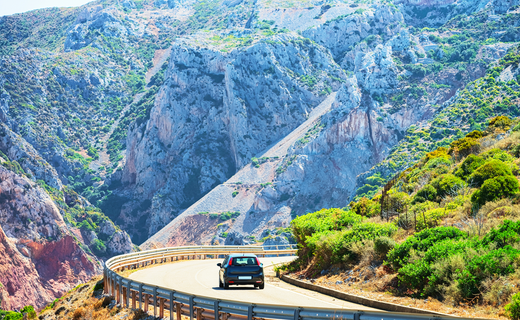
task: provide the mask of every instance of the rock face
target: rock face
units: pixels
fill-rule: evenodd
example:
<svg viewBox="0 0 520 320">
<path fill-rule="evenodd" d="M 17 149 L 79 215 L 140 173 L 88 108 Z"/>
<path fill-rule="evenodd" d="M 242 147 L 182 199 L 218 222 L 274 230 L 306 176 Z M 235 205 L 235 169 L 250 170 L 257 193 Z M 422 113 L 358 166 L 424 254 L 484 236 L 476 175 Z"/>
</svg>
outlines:
<svg viewBox="0 0 520 320">
<path fill-rule="evenodd" d="M 0 253 L 1 257 L 0 262 L 0 277 L 2 301 L 1 305 L 2 309 L 20 308 L 28 304 L 32 304 L 41 309 L 47 303 L 59 297 L 79 283 L 83 282 L 101 271 L 101 266 L 97 259 L 84 251 L 67 226 L 59 210 L 46 192 L 34 183 L 0 166 Z"/>
<path fill-rule="evenodd" d="M 151 120 L 158 115 L 161 123 L 173 123 L 156 129 L 148 125 L 129 137 L 127 146 L 138 140 L 150 149 L 151 158 L 135 161 L 145 149 L 128 148 L 127 168 L 136 173 L 135 186 L 146 186 L 139 192 L 153 198 L 150 210 L 150 234 L 170 219 L 175 218 L 140 247 L 145 248 L 174 244 L 211 243 L 226 236 L 226 244 L 251 243 L 251 235 L 261 240 L 264 229 L 286 227 L 292 217 L 325 207 L 345 207 L 366 182 L 368 172 L 387 157 L 413 124 L 431 119 L 442 103 L 448 100 L 467 83 L 483 75 L 481 67 L 477 63 L 468 65 L 468 72 L 464 74 L 449 68 L 431 76 L 417 75 L 414 68 L 402 65 L 428 66 L 437 64 L 445 54 L 432 35 L 411 32 L 404 27 L 407 22 L 434 26 L 463 11 L 469 14 L 482 11 L 482 5 L 464 1 L 459 2 L 439 2 L 403 3 L 398 7 L 376 5 L 359 8 L 301 32 L 302 36 L 317 44 L 309 54 L 310 61 L 326 68 L 340 66 L 342 86 L 330 87 L 335 93 L 325 99 L 302 94 L 297 81 L 290 85 L 293 74 L 283 75 L 284 68 L 301 75 L 305 69 L 296 69 L 280 56 L 300 57 L 300 52 L 292 53 L 299 38 L 272 37 L 266 46 L 258 44 L 220 56 L 210 50 L 185 46 L 181 54 L 174 46 L 165 87 L 151 112 Z M 223 124 L 222 155 L 212 154 L 204 164 L 194 165 L 201 169 L 195 183 L 186 183 L 188 174 L 155 180 L 155 188 L 145 182 L 150 175 L 166 177 L 172 172 L 166 167 L 159 171 L 153 168 L 164 159 L 161 147 L 175 141 L 185 126 L 190 126 L 193 136 L 199 130 L 213 128 L 222 120 Z M 182 79 L 181 89 L 196 88 L 197 93 L 189 96 L 193 101 L 202 95 L 214 103 L 222 93 L 223 112 L 201 113 L 196 102 L 182 109 L 211 119 L 211 124 L 201 126 L 191 118 L 163 112 L 166 101 L 173 101 L 171 110 L 176 110 L 175 105 L 184 99 L 165 94 Z M 191 51 L 198 51 L 198 59 L 214 63 L 198 62 L 207 70 L 216 70 L 215 65 L 222 66 L 223 88 L 190 80 L 181 73 L 194 65 L 182 62 L 181 72 L 174 67 Z M 198 231 L 204 229 L 203 222 L 194 218 L 205 211 L 223 218 L 228 211 L 241 213 L 223 228 L 215 228 L 213 233 L 183 238 L 180 227 L 189 224 Z M 306 120 L 287 112 L 281 103 L 289 105 L 295 98 L 310 102 L 305 106 Z M 202 198 L 184 210 L 186 203 L 179 202 L 180 191 L 198 191 Z M 261 73 L 257 65 L 266 70 L 274 54 L 275 82 L 262 87 L 269 73 Z M 176 147 L 190 162 L 199 163 L 194 154 L 204 155 L 208 147 L 199 147 L 196 154 Z M 438 5 L 445 9 L 433 10 L 421 24 L 416 20 L 419 11 Z M 496 53 L 495 59 L 500 56 L 502 45 L 496 50 L 492 47 L 484 48 L 481 55 L 489 60 Z M 446 90 L 431 90 L 423 88 L 432 82 L 442 83 Z M 282 93 L 273 103 L 269 101 L 273 86 L 280 88 Z M 418 84 L 410 85 L 408 80 L 419 80 L 422 94 L 411 93 Z M 281 129 L 269 124 L 271 110 Z M 229 177 L 225 169 L 239 171 L 223 183 L 222 177 Z M 163 137 L 162 133 L 174 132 L 175 124 L 179 129 L 176 136 Z M 224 160 L 226 155 L 231 155 L 234 167 Z M 263 54 L 262 60 L 256 58 L 255 51 Z M 260 90 L 250 90 L 252 81 Z M 254 155 L 258 158 L 248 165 L 248 160 Z M 214 177 L 205 184 L 208 172 Z M 263 115 L 257 119 L 251 110 Z M 127 180 L 130 191 L 134 180 Z M 286 20 L 273 12 L 272 17 Z M 179 163 L 170 158 L 169 165 Z M 385 177 L 393 173 L 382 170 Z M 263 9 L 263 16 L 271 14 Z"/>
<path fill-rule="evenodd" d="M 225 55 L 212 50 L 191 48 L 181 43 L 174 45 L 165 84 L 158 93 L 155 106 L 151 111 L 150 120 L 143 126 L 131 128 L 127 140 L 127 158 L 121 181 L 133 192 L 133 198 L 151 199 L 148 235 L 144 235 L 143 239 L 152 234 L 167 223 L 181 211 L 217 185 L 227 180 L 239 168 L 243 167 L 260 151 L 292 131 L 323 98 L 318 92 L 326 88 L 337 90 L 344 75 L 332 58 L 324 49 L 294 34 L 272 38 L 275 43 L 261 42 L 248 48 Z M 119 221 L 129 230 L 138 217 L 120 216 Z M 337 80 L 325 83 L 326 75 L 333 75 Z M 311 85 L 303 81 L 311 81 Z"/>
</svg>

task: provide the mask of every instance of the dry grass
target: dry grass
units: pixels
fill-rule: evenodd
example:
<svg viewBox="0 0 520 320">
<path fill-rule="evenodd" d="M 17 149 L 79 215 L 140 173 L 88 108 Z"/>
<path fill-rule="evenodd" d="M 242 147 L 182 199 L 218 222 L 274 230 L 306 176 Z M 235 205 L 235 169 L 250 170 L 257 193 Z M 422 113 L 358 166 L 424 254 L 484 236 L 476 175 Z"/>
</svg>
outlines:
<svg viewBox="0 0 520 320">
<path fill-rule="evenodd" d="M 503 305 L 498 305 L 470 306 L 465 304 L 455 305 L 432 298 L 424 299 L 415 299 L 408 296 L 397 296 L 393 285 L 397 283 L 396 278 L 396 274 L 388 273 L 388 270 L 382 266 L 376 267 L 362 267 L 356 266 L 350 270 L 333 270 L 328 275 L 322 276 L 311 280 L 314 284 L 344 292 L 376 300 L 443 313 L 449 315 L 464 317 L 470 317 L 494 319 L 506 319 L 503 313 Z M 500 295 L 503 302 L 509 293 L 504 294 L 500 292 L 500 287 L 496 284 L 494 293 Z M 293 274 L 293 278 L 298 278 L 297 274 Z M 335 284 L 339 281 L 344 282 L 341 284 Z M 344 280 L 351 278 L 348 282 Z"/>
<path fill-rule="evenodd" d="M 149 315 L 141 310 L 136 310 L 129 308 L 122 308 L 115 305 L 115 301 L 112 297 L 104 296 L 101 290 L 93 291 L 96 284 L 101 281 L 101 277 L 97 276 L 87 283 L 80 285 L 65 295 L 51 307 L 45 309 L 39 314 L 39 319 L 44 320 L 71 320 L 78 320 L 82 319 L 95 320 L 110 320 L 129 319 L 133 320 L 150 319 L 154 319 L 154 317 Z"/>
</svg>

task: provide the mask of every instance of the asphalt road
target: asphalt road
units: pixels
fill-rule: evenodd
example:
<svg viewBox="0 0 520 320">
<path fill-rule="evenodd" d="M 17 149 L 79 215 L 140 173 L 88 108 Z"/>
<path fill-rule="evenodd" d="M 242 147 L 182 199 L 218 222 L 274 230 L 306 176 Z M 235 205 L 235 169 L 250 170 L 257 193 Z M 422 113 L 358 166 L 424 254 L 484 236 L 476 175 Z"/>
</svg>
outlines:
<svg viewBox="0 0 520 320">
<path fill-rule="evenodd" d="M 357 310 L 378 310 L 357 304 L 340 300 L 312 291 L 293 286 L 273 277 L 266 276 L 266 287 L 262 290 L 256 289 L 252 286 L 232 286 L 227 290 L 218 287 L 218 274 L 219 268 L 216 264 L 223 259 L 201 260 L 183 261 L 140 270 L 131 274 L 129 278 L 139 281 L 197 295 L 201 295 L 213 298 L 233 300 L 237 301 L 293 306 L 331 308 L 343 308 Z M 263 263 L 266 275 L 272 272 L 272 265 L 289 261 L 295 257 L 270 257 L 259 259 Z"/>
</svg>

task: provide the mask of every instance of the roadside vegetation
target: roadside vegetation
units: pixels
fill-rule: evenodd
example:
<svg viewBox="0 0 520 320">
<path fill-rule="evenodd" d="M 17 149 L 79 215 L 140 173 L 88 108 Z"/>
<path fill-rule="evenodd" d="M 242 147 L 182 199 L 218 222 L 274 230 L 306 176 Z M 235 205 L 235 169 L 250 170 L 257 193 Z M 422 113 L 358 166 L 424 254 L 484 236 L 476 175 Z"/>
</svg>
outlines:
<svg viewBox="0 0 520 320">
<path fill-rule="evenodd" d="M 520 192 L 518 179 L 520 175 L 520 119 L 512 120 L 504 115 L 490 119 L 487 129 L 480 131 L 473 131 L 450 144 L 449 148 L 441 147 L 427 154 L 413 165 L 390 181 L 385 187 L 386 192 L 381 192 L 371 198 L 364 197 L 342 209 L 325 209 L 295 218 L 292 223 L 292 230 L 298 243 L 298 260 L 284 268 L 288 271 L 294 272 L 302 278 L 315 279 L 324 276 L 351 275 L 350 279 L 342 279 L 340 286 L 347 291 L 356 288 L 404 298 L 433 300 L 446 307 L 471 307 L 485 317 L 500 315 L 518 320 L 520 288 Z"/>
</svg>

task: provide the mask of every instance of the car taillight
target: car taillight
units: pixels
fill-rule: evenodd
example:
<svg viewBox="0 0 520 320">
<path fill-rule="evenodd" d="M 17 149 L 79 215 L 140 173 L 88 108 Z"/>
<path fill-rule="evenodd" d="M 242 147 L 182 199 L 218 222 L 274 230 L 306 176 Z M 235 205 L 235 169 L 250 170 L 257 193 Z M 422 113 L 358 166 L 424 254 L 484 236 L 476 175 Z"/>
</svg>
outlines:
<svg viewBox="0 0 520 320">
<path fill-rule="evenodd" d="M 230 257 L 228 264 L 228 266 L 231 266 L 232 264 L 233 259 L 231 258 Z"/>
<path fill-rule="evenodd" d="M 259 260 L 257 256 L 256 259 L 258 266 L 260 266 L 261 265 Z"/>
</svg>

